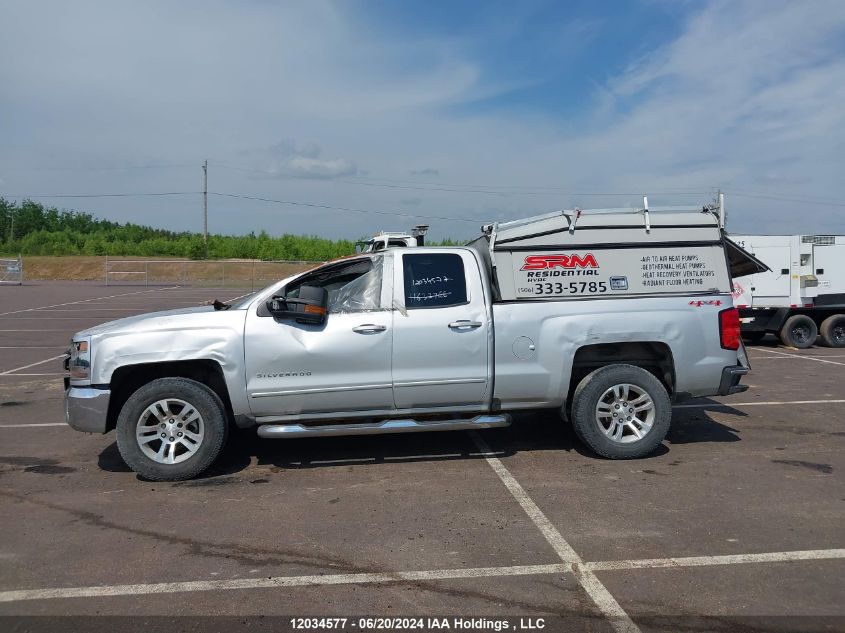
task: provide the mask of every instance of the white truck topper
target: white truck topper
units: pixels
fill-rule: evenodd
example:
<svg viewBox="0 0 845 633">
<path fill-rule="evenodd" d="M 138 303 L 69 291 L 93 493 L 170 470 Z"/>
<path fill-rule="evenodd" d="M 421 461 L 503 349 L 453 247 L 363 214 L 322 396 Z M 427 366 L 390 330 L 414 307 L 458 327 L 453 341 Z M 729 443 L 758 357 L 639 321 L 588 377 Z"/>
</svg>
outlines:
<svg viewBox="0 0 845 633">
<path fill-rule="evenodd" d="M 703 207 L 669 207 L 649 208 L 645 197 L 643 207 L 630 209 L 565 210 L 516 221 L 489 225 L 482 228 L 484 235 L 470 245 L 481 251 L 485 241 L 500 300 L 569 299 L 596 297 L 731 293 L 731 275 L 766 270 L 765 266 L 724 236 L 722 204 Z"/>
</svg>

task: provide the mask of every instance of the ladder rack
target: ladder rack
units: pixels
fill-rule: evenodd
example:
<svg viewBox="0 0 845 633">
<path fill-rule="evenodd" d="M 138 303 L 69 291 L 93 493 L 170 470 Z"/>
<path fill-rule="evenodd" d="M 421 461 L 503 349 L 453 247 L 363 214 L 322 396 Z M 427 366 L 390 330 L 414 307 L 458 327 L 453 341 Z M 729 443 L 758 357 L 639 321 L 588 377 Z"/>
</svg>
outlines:
<svg viewBox="0 0 845 633">
<path fill-rule="evenodd" d="M 566 217 L 570 226 L 570 233 L 574 232 L 578 219 L 585 215 L 624 214 L 643 214 L 645 232 L 650 232 L 650 213 L 689 213 L 693 212 L 710 213 L 718 218 L 720 228 L 724 228 L 725 224 L 724 201 L 724 194 L 719 192 L 717 202 L 702 206 L 667 206 L 649 207 L 647 194 L 643 196 L 643 206 L 639 208 L 626 207 L 612 208 L 582 209 L 578 208 L 561 210 L 512 221 L 489 224 L 482 226 L 482 233 L 489 235 L 505 229 L 511 229 L 562 216 Z"/>
</svg>

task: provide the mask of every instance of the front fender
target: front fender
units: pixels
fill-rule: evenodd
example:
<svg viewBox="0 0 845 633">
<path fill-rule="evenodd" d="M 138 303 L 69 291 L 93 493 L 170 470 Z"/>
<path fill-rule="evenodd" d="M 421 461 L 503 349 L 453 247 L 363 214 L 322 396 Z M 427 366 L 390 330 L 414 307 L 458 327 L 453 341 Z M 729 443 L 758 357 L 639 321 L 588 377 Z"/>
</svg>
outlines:
<svg viewBox="0 0 845 633">
<path fill-rule="evenodd" d="M 235 414 L 248 413 L 249 409 L 245 394 L 244 371 L 243 330 L 246 312 L 242 310 L 195 313 L 188 319 L 174 317 L 155 317 L 135 323 L 129 328 L 116 327 L 92 336 L 91 385 L 107 386 L 111 384 L 114 372 L 121 367 L 145 364 L 203 360 L 216 362 L 221 368 Z"/>
</svg>

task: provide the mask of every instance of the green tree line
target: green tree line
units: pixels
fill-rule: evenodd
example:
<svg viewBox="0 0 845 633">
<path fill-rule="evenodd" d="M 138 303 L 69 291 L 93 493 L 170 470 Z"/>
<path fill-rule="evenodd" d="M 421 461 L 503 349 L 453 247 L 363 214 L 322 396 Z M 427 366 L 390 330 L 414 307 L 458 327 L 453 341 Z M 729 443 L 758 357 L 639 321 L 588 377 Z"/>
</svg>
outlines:
<svg viewBox="0 0 845 633">
<path fill-rule="evenodd" d="M 98 219 L 89 213 L 59 209 L 28 200 L 17 203 L 0 198 L 0 253 L 7 255 L 92 255 L 157 257 L 170 256 L 200 259 L 205 258 L 205 247 L 200 233 L 170 231 L 131 223 L 120 223 Z M 351 240 L 333 240 L 312 236 L 286 234 L 273 238 L 264 230 L 257 235 L 253 232 L 240 236 L 210 234 L 208 240 L 208 258 L 245 258 L 267 260 L 291 260 L 322 261 L 355 253 L 355 243 Z M 442 244 L 453 245 L 452 240 L 445 240 Z"/>
</svg>

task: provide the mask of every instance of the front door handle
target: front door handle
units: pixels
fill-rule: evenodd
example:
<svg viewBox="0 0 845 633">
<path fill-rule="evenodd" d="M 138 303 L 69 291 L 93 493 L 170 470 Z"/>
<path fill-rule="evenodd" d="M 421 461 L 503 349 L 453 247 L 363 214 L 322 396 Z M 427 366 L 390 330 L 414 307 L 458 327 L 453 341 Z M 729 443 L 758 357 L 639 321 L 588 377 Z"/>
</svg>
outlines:
<svg viewBox="0 0 845 633">
<path fill-rule="evenodd" d="M 387 328 L 387 326 L 378 324 L 362 324 L 352 328 L 353 331 L 357 333 L 376 333 L 385 331 Z"/>
<path fill-rule="evenodd" d="M 463 320 L 458 320 L 448 324 L 448 327 L 452 329 L 472 329 L 481 327 L 483 324 L 477 321 Z"/>
</svg>

